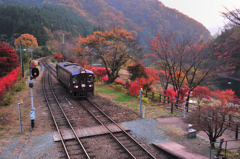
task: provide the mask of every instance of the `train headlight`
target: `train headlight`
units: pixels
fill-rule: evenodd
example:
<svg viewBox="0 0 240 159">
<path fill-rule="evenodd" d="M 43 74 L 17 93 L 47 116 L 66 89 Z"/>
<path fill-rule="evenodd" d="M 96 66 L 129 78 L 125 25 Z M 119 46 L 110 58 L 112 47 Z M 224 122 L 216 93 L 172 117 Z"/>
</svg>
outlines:
<svg viewBox="0 0 240 159">
<path fill-rule="evenodd" d="M 89 85 L 89 87 L 92 87 L 94 85 Z"/>
<path fill-rule="evenodd" d="M 78 85 L 75 85 L 74 88 L 78 88 Z"/>
<path fill-rule="evenodd" d="M 82 87 L 86 87 L 86 85 L 84 84 L 82 84 Z"/>
</svg>

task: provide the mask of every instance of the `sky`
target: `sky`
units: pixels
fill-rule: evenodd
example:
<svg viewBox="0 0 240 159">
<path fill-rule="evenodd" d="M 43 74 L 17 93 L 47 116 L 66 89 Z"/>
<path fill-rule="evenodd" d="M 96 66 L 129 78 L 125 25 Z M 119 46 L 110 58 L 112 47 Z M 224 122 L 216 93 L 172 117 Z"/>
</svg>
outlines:
<svg viewBox="0 0 240 159">
<path fill-rule="evenodd" d="M 221 29 L 224 25 L 228 23 L 228 20 L 224 19 L 220 12 L 226 11 L 224 7 L 226 7 L 230 10 L 236 9 L 240 9 L 240 0 L 201 0 L 195 1 L 197 0 L 160 0 L 164 5 L 170 8 L 173 8 L 194 19 L 201 23 L 210 31 L 211 35 L 216 35 Z"/>
</svg>

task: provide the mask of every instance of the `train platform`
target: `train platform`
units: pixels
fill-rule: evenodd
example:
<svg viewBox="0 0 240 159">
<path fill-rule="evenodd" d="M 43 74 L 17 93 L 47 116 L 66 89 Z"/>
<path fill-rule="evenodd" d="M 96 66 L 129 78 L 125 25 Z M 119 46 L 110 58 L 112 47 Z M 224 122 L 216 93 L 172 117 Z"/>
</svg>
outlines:
<svg viewBox="0 0 240 159">
<path fill-rule="evenodd" d="M 162 150 L 168 153 L 169 153 L 177 158 L 186 159 L 208 159 L 208 157 L 200 155 L 200 154 L 194 152 L 189 149 L 188 149 L 185 147 L 175 142 L 166 142 L 164 143 L 153 143 L 153 145 Z"/>
</svg>

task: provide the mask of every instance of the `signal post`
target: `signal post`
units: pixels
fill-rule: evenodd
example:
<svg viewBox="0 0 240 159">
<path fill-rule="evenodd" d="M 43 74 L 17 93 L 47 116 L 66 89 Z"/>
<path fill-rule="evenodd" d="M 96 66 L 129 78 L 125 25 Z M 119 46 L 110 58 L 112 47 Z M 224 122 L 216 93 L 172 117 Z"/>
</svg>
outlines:
<svg viewBox="0 0 240 159">
<path fill-rule="evenodd" d="M 31 80 L 34 79 L 39 76 L 39 72 L 38 68 L 30 68 L 31 71 L 30 76 L 30 81 L 27 81 L 27 84 L 29 84 L 30 89 L 31 105 L 30 117 L 31 121 L 31 127 L 33 130 L 34 126 L 35 114 L 35 110 L 33 102 L 33 84 L 37 81 Z"/>
</svg>

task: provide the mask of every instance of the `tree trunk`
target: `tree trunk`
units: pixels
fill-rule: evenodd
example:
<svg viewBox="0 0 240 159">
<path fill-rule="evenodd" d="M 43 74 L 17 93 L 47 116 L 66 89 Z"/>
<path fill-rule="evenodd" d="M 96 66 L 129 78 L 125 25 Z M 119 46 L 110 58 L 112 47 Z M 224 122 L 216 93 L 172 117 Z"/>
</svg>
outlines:
<svg viewBox="0 0 240 159">
<path fill-rule="evenodd" d="M 211 148 L 215 148 L 215 143 L 213 142 L 216 142 L 216 139 L 210 139 L 210 142 Z"/>
<path fill-rule="evenodd" d="M 190 97 L 190 92 L 189 92 L 186 100 L 186 105 L 187 111 L 188 113 L 188 109 Z"/>
</svg>

